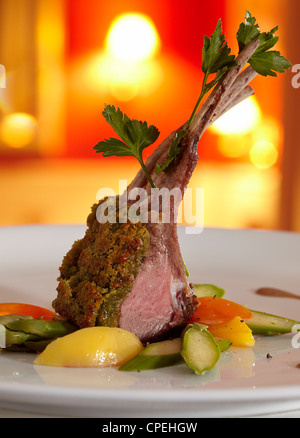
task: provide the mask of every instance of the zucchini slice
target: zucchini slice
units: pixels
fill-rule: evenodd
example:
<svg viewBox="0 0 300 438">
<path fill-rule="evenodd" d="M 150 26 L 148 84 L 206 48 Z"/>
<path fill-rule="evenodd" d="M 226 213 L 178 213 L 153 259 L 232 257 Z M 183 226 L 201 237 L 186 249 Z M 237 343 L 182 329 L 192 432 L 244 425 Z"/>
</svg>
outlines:
<svg viewBox="0 0 300 438">
<path fill-rule="evenodd" d="M 225 290 L 221 288 L 211 284 L 194 284 L 194 294 L 198 297 L 196 298 L 206 297 L 206 296 L 222 298 L 225 294 Z"/>
<path fill-rule="evenodd" d="M 165 367 L 176 365 L 184 362 L 180 352 L 182 348 L 182 342 L 181 338 L 174 338 L 176 339 L 158 342 L 150 344 L 136 356 L 123 365 L 118 369 L 121 371 L 137 371 L 148 370 Z"/>
<path fill-rule="evenodd" d="M 195 373 L 201 375 L 213 368 L 219 360 L 221 352 L 219 347 L 213 336 L 210 334 L 205 325 L 195 323 L 188 326 L 187 327 L 184 333 L 183 340 L 183 347 L 181 351 L 181 354 L 188 366 L 195 371 Z"/>
</svg>

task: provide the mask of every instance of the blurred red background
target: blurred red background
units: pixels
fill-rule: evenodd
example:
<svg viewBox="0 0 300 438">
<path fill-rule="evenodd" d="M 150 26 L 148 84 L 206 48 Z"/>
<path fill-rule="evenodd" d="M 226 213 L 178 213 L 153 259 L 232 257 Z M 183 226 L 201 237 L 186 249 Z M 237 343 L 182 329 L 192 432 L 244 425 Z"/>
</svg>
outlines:
<svg viewBox="0 0 300 438">
<path fill-rule="evenodd" d="M 255 15 L 263 30 L 269 30 L 279 23 L 279 48 L 293 63 L 297 64 L 298 48 L 293 41 L 298 31 L 289 25 L 299 7 L 295 0 L 290 0 L 283 5 L 281 1 L 231 0 L 217 0 L 213 2 L 166 0 L 159 2 L 144 0 L 113 1 L 90 0 L 0 0 L 0 62 L 5 68 L 5 87 L 0 88 L 0 180 L 1 226 L 34 223 L 83 223 L 100 187 L 113 187 L 117 192 L 119 179 L 132 180 L 139 166 L 132 158 L 103 158 L 93 152 L 93 145 L 114 134 L 101 115 L 105 103 L 115 104 L 131 117 L 156 125 L 161 133 L 158 142 L 188 119 L 200 92 L 203 37 L 213 32 L 218 18 L 222 19 L 224 31 L 234 54 L 237 50 L 235 34 L 247 8 Z M 290 114 L 294 117 L 298 91 L 291 86 L 292 73 L 288 72 L 275 78 L 257 77 L 252 84 L 256 92 L 254 97 L 221 125 L 207 130 L 199 145 L 200 161 L 190 183 L 191 187 L 205 187 L 205 226 L 300 230 L 300 220 L 298 192 L 299 153 Z M 112 34 L 121 29 L 118 17 L 135 12 L 144 27 L 125 27 L 117 43 L 113 42 Z M 126 39 L 132 31 L 134 39 L 132 43 Z M 145 151 L 145 158 L 152 150 L 157 144 Z M 146 37 L 151 40 L 147 51 Z"/>
<path fill-rule="evenodd" d="M 86 2 L 69 0 L 67 4 L 67 26 L 69 30 L 68 40 L 66 46 L 66 58 L 70 68 L 76 69 L 79 59 L 85 62 L 100 51 L 111 24 L 117 15 L 134 11 L 145 14 L 152 19 L 160 39 L 160 50 L 156 57 L 163 70 L 163 77 L 155 90 L 148 97 L 140 93 L 127 102 L 120 104 L 117 98 L 104 91 L 105 101 L 122 107 L 123 111 L 135 118 L 149 121 L 159 127 L 161 132 L 161 140 L 188 118 L 197 98 L 201 82 L 201 53 L 204 35 L 210 34 L 214 29 L 215 24 L 219 18 L 225 15 L 224 1 L 218 0 L 214 3 L 214 8 L 209 8 L 207 4 L 202 2 L 193 2 L 193 7 L 188 7 L 180 0 L 159 2 L 159 8 L 156 2 L 131 0 L 125 2 L 116 0 L 109 3 L 90 1 Z M 77 82 L 68 95 L 67 122 L 67 143 L 66 152 L 67 156 L 94 157 L 94 152 L 90 146 L 111 133 L 101 115 L 103 107 L 103 100 L 95 90 L 88 90 L 85 94 L 86 101 L 83 109 L 82 98 L 79 88 L 83 85 Z M 150 148 L 147 153 L 151 152 Z"/>
</svg>

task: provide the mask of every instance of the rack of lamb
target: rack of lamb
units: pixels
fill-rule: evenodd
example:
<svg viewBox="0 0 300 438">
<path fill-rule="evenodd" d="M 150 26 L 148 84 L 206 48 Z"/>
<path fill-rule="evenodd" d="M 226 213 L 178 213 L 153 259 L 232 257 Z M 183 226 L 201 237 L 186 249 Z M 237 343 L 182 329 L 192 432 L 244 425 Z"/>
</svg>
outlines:
<svg viewBox="0 0 300 438">
<path fill-rule="evenodd" d="M 161 221 L 135 222 L 120 220 L 121 205 L 123 213 L 134 202 L 123 193 L 113 199 L 108 200 L 117 207 L 116 221 L 99 222 L 99 209 L 108 199 L 101 200 L 93 206 L 87 221 L 87 228 L 83 238 L 75 242 L 64 258 L 61 267 L 56 299 L 52 302 L 54 309 L 62 316 L 72 321 L 81 328 L 98 325 L 117 326 L 135 333 L 142 342 L 149 342 L 174 336 L 185 326 L 196 309 L 197 301 L 193 293 L 193 286 L 189 283 L 178 240 L 176 217 L 178 203 L 176 199 L 170 206 L 171 215 L 168 222 Z M 262 36 L 266 35 L 265 40 L 270 41 L 276 29 L 267 34 L 263 34 L 257 31 L 243 37 L 242 32 L 247 25 L 247 17 L 243 28 L 241 24 L 239 41 L 240 53 L 236 58 L 232 56 L 222 33 L 220 21 L 211 39 L 205 38 L 203 53 L 203 69 L 206 81 L 202 91 L 211 91 L 199 110 L 194 112 L 190 120 L 168 136 L 154 151 L 144 164 L 141 160 L 142 168 L 128 187 L 126 193 L 130 193 L 134 188 L 146 190 L 147 198 L 142 202 L 147 203 L 149 211 L 153 206 L 153 199 L 163 187 L 169 190 L 178 188 L 183 196 L 198 160 L 197 150 L 199 141 L 206 129 L 225 112 L 255 92 L 248 84 L 258 72 L 262 73 L 253 62 L 246 66 L 251 58 L 264 44 Z M 113 126 L 114 117 L 119 117 L 122 123 L 129 122 L 129 118 L 111 106 L 106 106 L 103 114 Z M 108 152 L 101 142 L 96 150 L 105 156 L 122 154 Z M 208 74 L 216 73 L 215 79 L 208 84 Z M 158 202 L 157 213 L 161 214 L 161 204 Z M 252 17 L 247 14 L 249 27 Z M 136 155 L 124 152 L 123 155 Z M 256 28 L 252 22 L 252 28 Z"/>
</svg>

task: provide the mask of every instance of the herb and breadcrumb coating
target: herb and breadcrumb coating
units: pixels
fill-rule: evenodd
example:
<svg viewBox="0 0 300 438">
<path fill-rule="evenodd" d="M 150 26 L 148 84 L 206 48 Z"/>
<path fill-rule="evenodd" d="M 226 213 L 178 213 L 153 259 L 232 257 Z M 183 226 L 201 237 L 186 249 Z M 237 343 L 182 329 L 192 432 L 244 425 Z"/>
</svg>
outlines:
<svg viewBox="0 0 300 438">
<path fill-rule="evenodd" d="M 54 309 L 62 316 L 72 321 L 81 328 L 95 326 L 118 326 L 119 311 L 121 303 L 131 290 L 135 279 L 142 266 L 150 245 L 150 237 L 147 228 L 141 223 L 116 223 L 99 223 L 96 216 L 99 205 L 107 199 L 106 198 L 98 203 L 93 205 L 92 210 L 87 220 L 87 229 L 83 239 L 76 241 L 64 258 L 60 270 L 59 284 L 57 288 L 58 296 L 53 302 Z"/>
</svg>

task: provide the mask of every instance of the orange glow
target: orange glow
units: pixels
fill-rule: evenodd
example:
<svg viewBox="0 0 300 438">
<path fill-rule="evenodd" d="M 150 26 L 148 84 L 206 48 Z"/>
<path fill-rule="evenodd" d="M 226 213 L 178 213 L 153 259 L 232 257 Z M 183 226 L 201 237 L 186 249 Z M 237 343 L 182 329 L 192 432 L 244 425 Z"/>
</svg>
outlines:
<svg viewBox="0 0 300 438">
<path fill-rule="evenodd" d="M 223 156 L 230 158 L 236 158 L 241 157 L 248 154 L 249 150 L 251 146 L 251 136 L 247 135 L 232 134 L 230 135 L 223 135 L 218 138 L 217 142 L 219 151 L 221 152 Z"/>
<path fill-rule="evenodd" d="M 32 116 L 28 114 L 24 113 L 14 113 L 4 117 L 0 130 L 1 136 L 1 140 L 7 145 L 13 148 L 21 148 L 26 146 L 30 144 L 34 140 L 36 133 L 37 128 L 37 124 L 36 119 Z"/>
<path fill-rule="evenodd" d="M 60 0 L 51 0 L 51 2 L 43 1 L 36 2 L 36 6 L 38 10 L 38 19 L 36 23 L 36 48 L 39 65 L 37 80 L 37 98 L 38 118 L 39 128 L 37 144 L 40 153 L 44 156 L 51 156 L 62 153 L 64 148 L 65 134 L 65 100 L 67 81 L 66 82 L 65 59 L 65 23 L 64 12 L 65 8 L 64 3 Z"/>
<path fill-rule="evenodd" d="M 276 120 L 272 118 L 264 118 L 261 123 L 257 126 L 253 133 L 253 138 L 255 143 L 256 142 L 262 140 L 266 140 L 272 143 L 278 148 L 282 141 L 282 129 L 279 122 Z"/>
<path fill-rule="evenodd" d="M 86 89 L 93 93 L 97 93 L 104 94 L 108 92 L 118 100 L 124 102 L 129 101 L 138 96 L 147 96 L 153 93 L 161 83 L 163 76 L 163 71 L 161 66 L 156 59 L 146 60 L 142 62 L 129 64 L 120 60 L 114 58 L 105 52 L 99 54 L 93 55 L 87 60 L 83 61 L 81 65 L 74 71 L 73 81 L 75 88 L 83 79 Z"/>
<path fill-rule="evenodd" d="M 119 16 L 112 22 L 106 37 L 106 44 L 105 49 L 96 53 L 92 54 L 87 58 L 83 59 L 75 69 L 72 82 L 76 88 L 83 79 L 86 89 L 93 93 L 104 94 L 108 93 L 118 100 L 124 102 L 128 102 L 138 96 L 149 96 L 156 90 L 161 83 L 163 78 L 163 71 L 161 66 L 155 58 L 160 46 L 160 39 L 158 33 L 154 24 L 150 18 L 144 14 L 132 13 L 127 13 Z"/>
<path fill-rule="evenodd" d="M 8 108 L 8 101 L 6 89 L 1 89 L 0 87 L 0 111 L 4 113 L 7 112 Z"/>
</svg>

